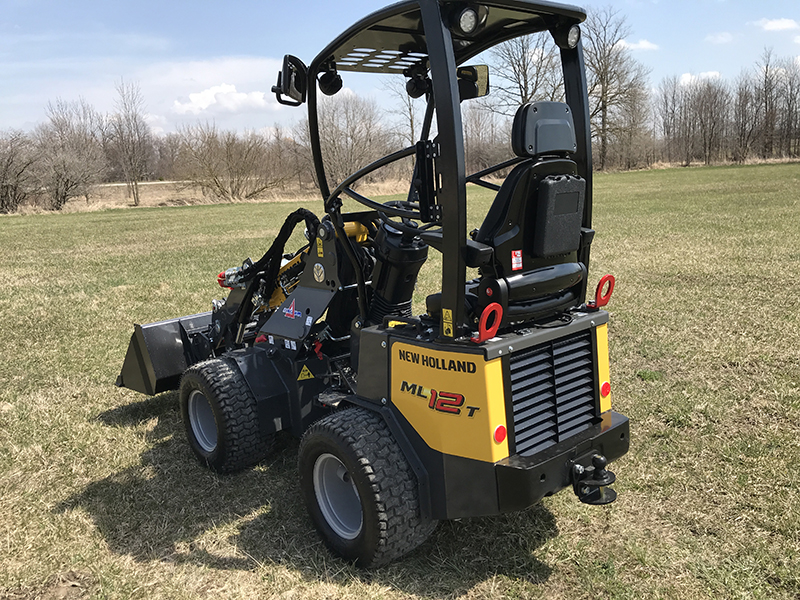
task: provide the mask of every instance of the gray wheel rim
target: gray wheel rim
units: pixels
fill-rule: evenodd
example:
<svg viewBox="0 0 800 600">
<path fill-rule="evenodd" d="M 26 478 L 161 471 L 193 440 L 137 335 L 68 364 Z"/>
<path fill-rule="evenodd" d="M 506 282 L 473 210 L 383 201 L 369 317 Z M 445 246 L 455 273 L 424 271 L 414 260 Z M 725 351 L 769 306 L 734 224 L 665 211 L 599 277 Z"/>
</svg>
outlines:
<svg viewBox="0 0 800 600">
<path fill-rule="evenodd" d="M 188 413 L 190 425 L 195 438 L 199 446 L 206 452 L 213 452 L 217 446 L 217 426 L 213 411 L 210 403 L 203 393 L 199 390 L 195 390 L 191 392 L 188 401 Z"/>
<path fill-rule="evenodd" d="M 363 518 L 361 501 L 356 487 L 344 464 L 334 455 L 326 453 L 319 456 L 314 464 L 313 481 L 317 502 L 324 518 L 333 531 L 341 538 L 351 540 L 356 538 L 361 531 L 363 524 Z"/>
</svg>

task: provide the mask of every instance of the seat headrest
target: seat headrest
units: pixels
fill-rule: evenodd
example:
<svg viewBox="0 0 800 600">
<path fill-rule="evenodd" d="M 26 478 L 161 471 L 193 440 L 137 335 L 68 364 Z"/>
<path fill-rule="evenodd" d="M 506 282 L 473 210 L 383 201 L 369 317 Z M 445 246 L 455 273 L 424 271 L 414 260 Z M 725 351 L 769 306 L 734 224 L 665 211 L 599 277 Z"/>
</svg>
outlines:
<svg viewBox="0 0 800 600">
<path fill-rule="evenodd" d="M 515 116 L 512 129 L 512 147 L 515 154 L 521 157 L 536 157 L 547 154 L 553 154 L 564 155 L 568 153 L 574 153 L 577 149 L 574 123 L 571 110 L 567 104 L 560 102 L 551 102 L 544 101 L 538 102 L 526 103 L 519 108 Z"/>
</svg>

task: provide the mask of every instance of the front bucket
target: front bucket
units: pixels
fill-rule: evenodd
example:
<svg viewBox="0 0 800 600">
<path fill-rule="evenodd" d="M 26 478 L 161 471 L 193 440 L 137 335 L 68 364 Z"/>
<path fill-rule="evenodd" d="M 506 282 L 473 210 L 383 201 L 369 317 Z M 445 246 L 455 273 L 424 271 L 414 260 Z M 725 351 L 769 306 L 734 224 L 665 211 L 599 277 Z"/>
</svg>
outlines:
<svg viewBox="0 0 800 600">
<path fill-rule="evenodd" d="M 198 314 L 144 325 L 135 324 L 135 330 L 131 338 L 121 372 L 116 381 L 116 386 L 125 387 L 149 395 L 153 395 L 179 387 L 181 375 L 189 366 L 207 357 L 197 356 L 190 339 L 205 331 L 211 323 L 211 312 Z"/>
</svg>

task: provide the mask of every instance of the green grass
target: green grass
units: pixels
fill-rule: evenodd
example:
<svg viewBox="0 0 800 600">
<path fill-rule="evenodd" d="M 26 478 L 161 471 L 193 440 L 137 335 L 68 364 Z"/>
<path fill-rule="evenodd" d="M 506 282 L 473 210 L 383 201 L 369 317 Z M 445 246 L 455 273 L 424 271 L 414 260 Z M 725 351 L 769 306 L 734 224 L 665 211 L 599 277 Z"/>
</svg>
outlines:
<svg viewBox="0 0 800 600">
<path fill-rule="evenodd" d="M 285 204 L 219 205 L 0 218 L 0 575 L 0 599 L 55 597 L 134 598 L 594 598 L 794 598 L 800 596 L 800 494 L 796 472 L 800 460 L 800 164 L 691 169 L 600 175 L 595 178 L 595 237 L 591 281 L 608 272 L 618 277 L 609 309 L 614 407 L 632 418 L 632 451 L 614 465 L 619 501 L 606 508 L 586 507 L 566 491 L 524 512 L 501 517 L 442 523 L 430 540 L 406 559 L 368 574 L 331 557 L 319 541 L 299 500 L 295 462 L 297 442 L 284 437 L 278 452 L 255 469 L 232 477 L 216 477 L 195 462 L 185 441 L 174 393 L 151 398 L 113 387 L 134 322 L 146 322 L 206 310 L 212 298 L 221 296 L 214 279 L 218 271 L 264 253 L 291 208 Z M 415 299 L 417 308 L 435 286 L 441 264 L 435 256 Z M 471 192 L 470 223 L 487 209 L 488 193 Z"/>
</svg>

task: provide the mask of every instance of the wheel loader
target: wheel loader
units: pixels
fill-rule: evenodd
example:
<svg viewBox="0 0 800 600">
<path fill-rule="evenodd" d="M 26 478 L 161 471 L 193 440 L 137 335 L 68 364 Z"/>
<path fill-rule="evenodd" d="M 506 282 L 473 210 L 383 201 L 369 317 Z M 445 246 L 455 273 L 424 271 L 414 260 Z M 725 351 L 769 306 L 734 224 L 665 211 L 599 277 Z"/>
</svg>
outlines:
<svg viewBox="0 0 800 600">
<path fill-rule="evenodd" d="M 150 395 L 177 389 L 190 448 L 203 465 L 224 474 L 256 465 L 270 453 L 277 432 L 285 431 L 299 438 L 300 487 L 311 518 L 323 541 L 334 553 L 367 569 L 395 560 L 419 546 L 441 520 L 492 515 L 521 510 L 567 487 L 584 503 L 604 505 L 616 498 L 607 464 L 625 454 L 629 446 L 629 419 L 611 409 L 607 312 L 602 309 L 613 293 L 613 276 L 604 276 L 591 299 L 587 272 L 592 241 L 592 168 L 588 97 L 580 30 L 586 14 L 579 8 L 542 0 L 404 0 L 366 16 L 333 40 L 308 64 L 287 54 L 273 91 L 281 104 L 306 107 L 316 177 L 323 202 L 322 218 L 303 208 L 291 213 L 263 257 L 220 272 L 217 283 L 230 291 L 207 312 L 135 327 L 117 384 Z M 548 31 L 561 53 L 565 102 L 527 102 L 518 107 L 511 130 L 509 159 L 476 173 L 466 174 L 461 105 L 490 92 L 488 67 L 468 61 L 513 37 Z M 367 165 L 339 182 L 327 177 L 319 114 L 321 95 L 336 95 L 350 72 L 404 77 L 408 94 L 427 103 L 419 141 Z M 378 201 L 357 191 L 359 182 L 404 158 L 414 162 L 405 200 Z M 412 299 L 416 281 L 431 252 L 442 253 L 441 290 L 426 297 L 424 314 L 413 315 Z M 489 189 L 495 197 L 479 228 L 467 232 L 467 183 Z M 308 242 L 295 251 L 284 248 L 293 230 L 302 223 Z"/>
</svg>

